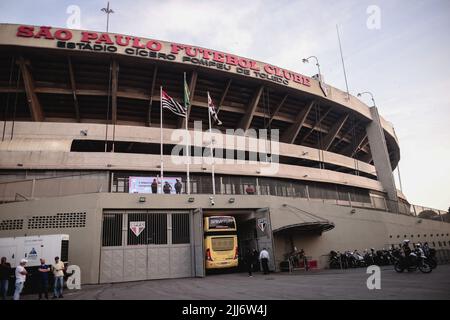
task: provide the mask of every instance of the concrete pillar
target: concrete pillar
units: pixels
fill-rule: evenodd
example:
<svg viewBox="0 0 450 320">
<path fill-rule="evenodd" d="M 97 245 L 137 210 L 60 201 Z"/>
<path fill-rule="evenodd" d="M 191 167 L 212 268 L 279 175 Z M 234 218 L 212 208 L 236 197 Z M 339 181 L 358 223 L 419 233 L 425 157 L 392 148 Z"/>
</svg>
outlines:
<svg viewBox="0 0 450 320">
<path fill-rule="evenodd" d="M 394 177 L 393 175 L 384 133 L 382 128 L 379 114 L 376 106 L 369 108 L 373 119 L 366 127 L 369 143 L 378 178 L 388 196 L 389 203 L 388 204 L 388 210 L 398 212 L 397 200 L 398 200 Z"/>
</svg>

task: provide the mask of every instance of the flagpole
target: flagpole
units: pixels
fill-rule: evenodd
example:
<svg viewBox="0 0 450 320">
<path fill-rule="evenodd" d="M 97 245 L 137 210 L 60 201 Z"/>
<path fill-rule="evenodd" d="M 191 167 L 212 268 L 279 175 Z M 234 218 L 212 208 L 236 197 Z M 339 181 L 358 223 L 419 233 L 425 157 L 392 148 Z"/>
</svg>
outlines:
<svg viewBox="0 0 450 320">
<path fill-rule="evenodd" d="M 207 96 L 208 104 L 208 111 L 209 129 L 211 141 L 210 144 L 210 155 L 212 162 L 212 167 L 211 171 L 212 179 L 212 190 L 214 196 L 216 194 L 215 185 L 215 169 L 213 151 L 213 145 L 212 147 L 213 141 L 212 132 L 211 119 L 211 115 L 209 103 L 210 98 L 209 91 L 207 92 L 208 98 Z"/>
<path fill-rule="evenodd" d="M 187 162 L 186 166 L 187 178 L 186 182 L 187 184 L 187 194 L 190 194 L 190 147 L 189 142 L 188 123 L 188 110 L 189 112 L 186 102 L 186 96 L 184 100 L 184 101 L 186 112 L 185 121 L 186 141 L 186 148 Z M 184 83 L 185 87 L 187 85 L 186 80 L 186 74 L 184 71 Z"/>
<path fill-rule="evenodd" d="M 162 194 L 163 186 L 163 126 L 162 128 L 163 122 L 162 124 L 163 118 L 162 98 L 162 86 L 160 86 L 160 175 L 161 179 L 160 186 L 160 191 Z"/>
</svg>

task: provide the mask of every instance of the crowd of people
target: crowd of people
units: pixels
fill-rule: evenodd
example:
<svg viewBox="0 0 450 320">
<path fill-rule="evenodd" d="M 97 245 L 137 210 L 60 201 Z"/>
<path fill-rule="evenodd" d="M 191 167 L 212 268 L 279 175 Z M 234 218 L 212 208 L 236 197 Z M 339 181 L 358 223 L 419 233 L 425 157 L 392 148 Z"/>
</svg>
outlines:
<svg viewBox="0 0 450 320">
<path fill-rule="evenodd" d="M 15 269 L 11 268 L 11 264 L 8 262 L 6 257 L 1 258 L 0 272 L 1 284 L 0 289 L 1 299 L 6 300 L 8 295 L 10 280 L 15 277 L 14 285 L 15 284 L 13 296 L 13 300 L 20 300 L 20 296 L 23 291 L 25 284 L 31 277 L 35 277 L 35 283 L 38 290 L 38 299 L 40 300 L 44 297 L 48 300 L 49 284 L 50 280 L 49 273 L 53 273 L 53 299 L 63 298 L 64 271 L 66 270 L 64 263 L 60 259 L 59 257 L 55 257 L 55 261 L 53 265 L 47 265 L 45 259 L 41 258 L 40 263 L 35 274 L 32 274 L 31 271 L 26 269 L 28 261 L 25 259 L 21 259 L 19 264 Z"/>
</svg>

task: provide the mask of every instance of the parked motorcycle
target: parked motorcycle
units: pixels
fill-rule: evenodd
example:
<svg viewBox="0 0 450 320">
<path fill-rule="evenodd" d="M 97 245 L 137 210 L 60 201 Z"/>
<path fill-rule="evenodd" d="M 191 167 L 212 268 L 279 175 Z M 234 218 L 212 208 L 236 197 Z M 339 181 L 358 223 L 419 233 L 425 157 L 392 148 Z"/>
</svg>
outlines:
<svg viewBox="0 0 450 320">
<path fill-rule="evenodd" d="M 402 255 L 401 256 L 396 262 L 394 266 L 395 271 L 401 273 L 405 270 L 409 272 L 415 271 L 418 269 L 423 273 L 430 273 L 432 270 L 431 266 L 425 261 L 427 259 L 422 256 L 418 255 L 415 253 L 411 253 L 409 257 L 408 258 Z"/>
<path fill-rule="evenodd" d="M 367 251 L 366 249 L 364 252 L 364 260 L 366 265 L 368 266 L 373 265 L 375 264 L 374 257 L 372 253 L 372 252 Z"/>
<path fill-rule="evenodd" d="M 366 264 L 363 256 L 359 254 L 359 253 L 356 249 L 352 254 L 353 259 L 353 263 L 354 267 L 366 267 Z"/>
<path fill-rule="evenodd" d="M 341 257 L 340 253 L 333 250 L 331 251 L 330 252 L 330 258 L 329 265 L 330 269 L 341 269 Z"/>
<path fill-rule="evenodd" d="M 431 247 L 428 251 L 428 255 L 426 255 L 426 257 L 425 261 L 430 265 L 432 269 L 435 269 L 437 267 L 436 250 L 432 248 Z"/>
</svg>

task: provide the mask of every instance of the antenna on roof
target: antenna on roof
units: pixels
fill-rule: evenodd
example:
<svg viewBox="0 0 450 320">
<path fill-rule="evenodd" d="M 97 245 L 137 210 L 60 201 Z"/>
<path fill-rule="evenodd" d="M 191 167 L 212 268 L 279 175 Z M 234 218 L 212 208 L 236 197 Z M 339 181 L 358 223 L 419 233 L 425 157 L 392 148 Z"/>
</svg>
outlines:
<svg viewBox="0 0 450 320">
<path fill-rule="evenodd" d="M 339 45 L 341 58 L 344 75 L 346 87 L 347 95 L 347 99 L 350 100 L 350 96 L 349 91 L 347 78 L 345 66 L 344 62 L 342 49 L 340 37 L 338 25 L 336 25 L 337 34 Z"/>
</svg>

